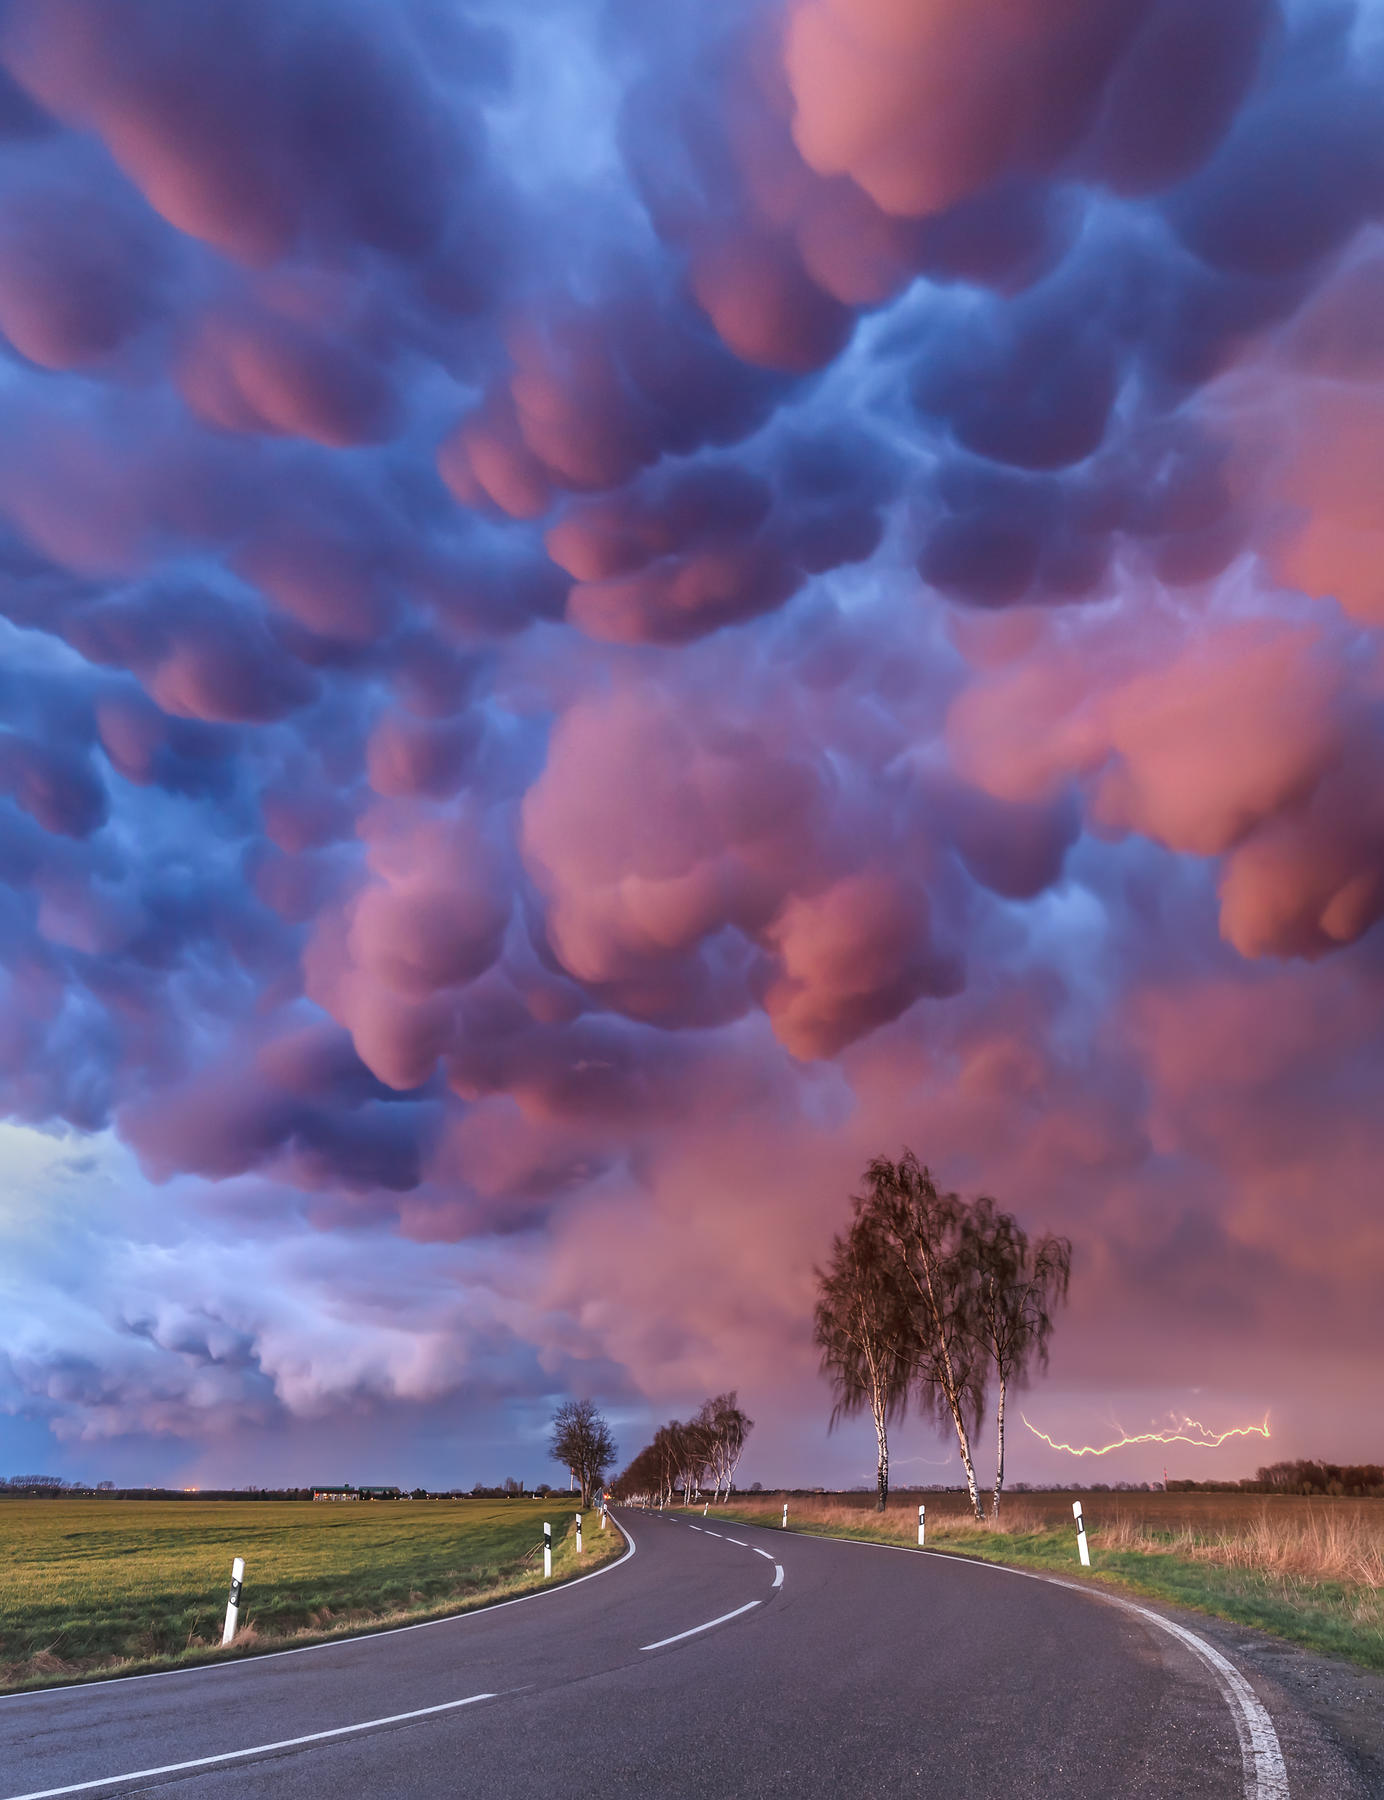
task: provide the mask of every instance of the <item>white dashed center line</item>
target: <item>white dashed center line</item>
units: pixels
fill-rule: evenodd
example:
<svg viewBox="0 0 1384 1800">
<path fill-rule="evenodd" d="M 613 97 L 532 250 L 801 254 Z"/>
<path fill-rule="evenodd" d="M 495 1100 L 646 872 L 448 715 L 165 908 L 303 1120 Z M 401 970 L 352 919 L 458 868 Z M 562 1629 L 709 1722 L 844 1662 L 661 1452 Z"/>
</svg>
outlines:
<svg viewBox="0 0 1384 1800">
<path fill-rule="evenodd" d="M 745 1605 L 705 1623 L 641 1648 L 646 1651 L 656 1650 L 705 1631 L 741 1615 L 758 1606 L 761 1602 L 751 1601 Z"/>
</svg>

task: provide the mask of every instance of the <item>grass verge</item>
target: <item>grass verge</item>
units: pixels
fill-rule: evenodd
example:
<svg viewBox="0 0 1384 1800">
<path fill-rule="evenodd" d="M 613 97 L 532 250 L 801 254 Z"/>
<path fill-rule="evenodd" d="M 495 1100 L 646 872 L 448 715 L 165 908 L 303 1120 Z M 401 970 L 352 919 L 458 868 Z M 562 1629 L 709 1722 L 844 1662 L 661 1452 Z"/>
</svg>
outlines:
<svg viewBox="0 0 1384 1800">
<path fill-rule="evenodd" d="M 1092 1564 L 1089 1574 L 1078 1564 L 1068 1498 L 1063 1498 L 1067 1523 L 1054 1523 L 1051 1509 L 1014 1501 L 998 1526 L 979 1525 L 947 1504 L 951 1497 L 927 1495 L 929 1549 L 1056 1573 L 1075 1581 L 1090 1581 L 1264 1630 L 1315 1652 L 1342 1657 L 1374 1670 L 1384 1670 L 1384 1591 L 1378 1554 L 1384 1515 L 1334 1514 L 1329 1500 L 1314 1513 L 1301 1508 L 1275 1515 L 1273 1500 L 1230 1524 L 1208 1519 L 1175 1524 L 1155 1506 L 1144 1509 L 1128 1503 L 1162 1496 L 1119 1496 L 1122 1504 L 1102 1519 L 1103 1495 L 1083 1495 Z M 789 1529 L 807 1534 L 916 1545 L 917 1497 L 898 1497 L 883 1516 L 841 1501 L 789 1495 Z M 782 1496 L 712 1510 L 722 1519 L 775 1527 L 781 1519 Z"/>
<path fill-rule="evenodd" d="M 57 1500 L 0 1501 L 0 1565 L 9 1570 L 0 1602 L 0 1693 L 197 1665 L 445 1617 L 525 1595 L 600 1567 L 624 1553 L 624 1539 L 613 1527 L 602 1534 L 595 1511 L 585 1514 L 584 1554 L 576 1556 L 574 1509 L 551 1501 L 323 1503 Z M 238 1554 L 247 1562 L 240 1631 L 230 1648 L 219 1648 L 231 1559 Z M 554 1582 L 543 1581 L 541 1543 L 544 1518 L 554 1527 Z"/>
</svg>

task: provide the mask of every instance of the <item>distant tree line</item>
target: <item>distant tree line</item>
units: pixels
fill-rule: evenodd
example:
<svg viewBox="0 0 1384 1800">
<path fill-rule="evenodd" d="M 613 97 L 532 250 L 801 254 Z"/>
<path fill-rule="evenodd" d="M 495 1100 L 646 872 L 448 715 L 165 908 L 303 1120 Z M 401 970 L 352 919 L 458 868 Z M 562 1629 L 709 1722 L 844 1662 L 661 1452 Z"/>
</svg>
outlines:
<svg viewBox="0 0 1384 1800">
<path fill-rule="evenodd" d="M 491 1499 L 544 1498 L 560 1492 L 560 1488 L 544 1481 L 528 1486 L 516 1477 L 508 1476 L 499 1484 L 476 1483 L 468 1490 L 453 1490 L 453 1496 Z"/>
<path fill-rule="evenodd" d="M 643 1448 L 613 1484 L 612 1495 L 624 1501 L 669 1504 L 679 1491 L 686 1499 L 729 1497 L 748 1436 L 754 1423 L 739 1405 L 737 1392 L 732 1390 L 706 1399 L 694 1417 L 686 1421 L 672 1420 L 658 1428 L 651 1442 Z"/>
<path fill-rule="evenodd" d="M 954 1430 L 975 1518 L 985 1517 L 975 1475 L 973 1439 L 984 1417 L 992 1381 L 996 1389 L 996 1470 L 992 1506 L 997 1516 L 1004 1484 L 1005 1408 L 1009 1390 L 1026 1382 L 1034 1364 L 1046 1365 L 1056 1308 L 1067 1297 L 1072 1249 L 1069 1240 L 1047 1234 L 1032 1243 L 1014 1218 L 986 1196 L 968 1200 L 938 1187 L 930 1171 L 907 1149 L 897 1163 L 879 1156 L 868 1165 L 863 1192 L 853 1199 L 850 1227 L 834 1239 L 827 1266 L 817 1271 L 818 1295 L 814 1323 L 822 1370 L 835 1394 L 831 1425 L 868 1411 L 878 1439 L 877 1508 L 884 1511 L 889 1495 L 888 1427 L 912 1406 Z"/>
<path fill-rule="evenodd" d="M 1168 1491 L 1222 1491 L 1384 1498 L 1384 1466 L 1375 1464 L 1345 1465 L 1309 1460 L 1282 1461 L 1259 1468 L 1254 1478 L 1231 1482 L 1171 1480 L 1167 1483 Z"/>
<path fill-rule="evenodd" d="M 57 1498 L 98 1497 L 104 1499 L 149 1499 L 186 1501 L 213 1500 L 264 1501 L 310 1500 L 313 1490 L 309 1488 L 184 1489 L 149 1486 L 118 1487 L 109 1481 L 92 1484 L 52 1478 L 36 1483 L 25 1477 L 0 1479 L 0 1497 Z"/>
<path fill-rule="evenodd" d="M 0 1479 L 0 1492 L 33 1497 L 43 1497 L 66 1494 L 96 1493 L 98 1489 L 89 1483 L 68 1481 L 61 1477 L 45 1475 L 19 1475 Z M 99 1486 L 99 1491 L 109 1493 L 114 1491 L 113 1482 L 102 1482 Z"/>
<path fill-rule="evenodd" d="M 1376 1464 L 1344 1465 L 1307 1460 L 1281 1462 L 1257 1469 L 1256 1482 L 1270 1491 L 1304 1494 L 1324 1494 L 1384 1497 L 1384 1466 Z"/>
<path fill-rule="evenodd" d="M 174 1500 L 191 1502 L 213 1500 L 258 1501 L 272 1502 L 311 1501 L 314 1487 L 248 1488 L 223 1489 L 207 1488 L 189 1489 L 148 1486 L 118 1487 L 107 1481 L 95 1485 L 58 1478 L 0 1477 L 0 1498 L 78 1498 L 86 1496 L 118 1500 Z M 546 1497 L 560 1490 L 545 1481 L 529 1487 L 511 1475 L 499 1483 L 476 1482 L 471 1488 L 399 1490 L 399 1499 L 509 1499 Z"/>
</svg>

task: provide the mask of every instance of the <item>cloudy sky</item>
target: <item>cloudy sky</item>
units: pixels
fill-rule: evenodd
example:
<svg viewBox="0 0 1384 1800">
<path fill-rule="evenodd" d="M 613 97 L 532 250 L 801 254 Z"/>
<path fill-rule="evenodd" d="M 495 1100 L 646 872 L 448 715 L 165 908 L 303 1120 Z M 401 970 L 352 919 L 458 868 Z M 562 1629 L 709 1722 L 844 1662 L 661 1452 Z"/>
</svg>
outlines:
<svg viewBox="0 0 1384 1800">
<path fill-rule="evenodd" d="M 544 1478 L 543 1423 L 558 1397 L 597 1396 L 632 1454 L 652 1422 L 733 1384 L 758 1423 L 746 1479 L 868 1482 L 869 1430 L 829 1437 L 809 1334 L 813 1276 L 868 1156 L 912 1146 L 945 1180 L 1075 1241 L 1073 1300 L 1028 1417 L 1077 1446 L 1195 1416 L 1215 1431 L 1269 1417 L 1272 1436 L 1170 1453 L 1173 1474 L 1242 1475 L 1273 1455 L 1376 1456 L 1384 1134 L 1384 9 L 1374 0 L 186 0 L 181 0 L 4 0 L 0 14 L 0 1292 L 0 1471 L 192 1482 Z M 1157 1477 L 1161 1446 L 1076 1464 L 1017 1426 L 1011 1476 Z M 944 1439 L 915 1426 L 897 1444 L 897 1478 L 960 1479 Z"/>
</svg>

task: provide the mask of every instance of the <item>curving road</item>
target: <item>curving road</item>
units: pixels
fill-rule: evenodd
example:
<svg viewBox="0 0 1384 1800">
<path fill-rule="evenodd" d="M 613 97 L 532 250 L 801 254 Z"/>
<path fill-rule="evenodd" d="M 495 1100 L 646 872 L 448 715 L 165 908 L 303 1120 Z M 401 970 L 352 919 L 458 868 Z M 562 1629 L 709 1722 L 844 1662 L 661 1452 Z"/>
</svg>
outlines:
<svg viewBox="0 0 1384 1800">
<path fill-rule="evenodd" d="M 623 1561 L 567 1587 L 456 1619 L 203 1669 L 0 1699 L 0 1799 L 163 1793 L 210 1800 L 372 1795 L 387 1800 L 602 1796 L 945 1796 L 945 1800 L 1287 1800 L 1352 1790 L 1283 1756 L 1274 1724 L 1240 1671 L 1203 1638 L 1129 1603 L 1103 1604 L 1088 1592 L 957 1559 L 638 1512 L 622 1514 L 632 1546 Z"/>
</svg>

